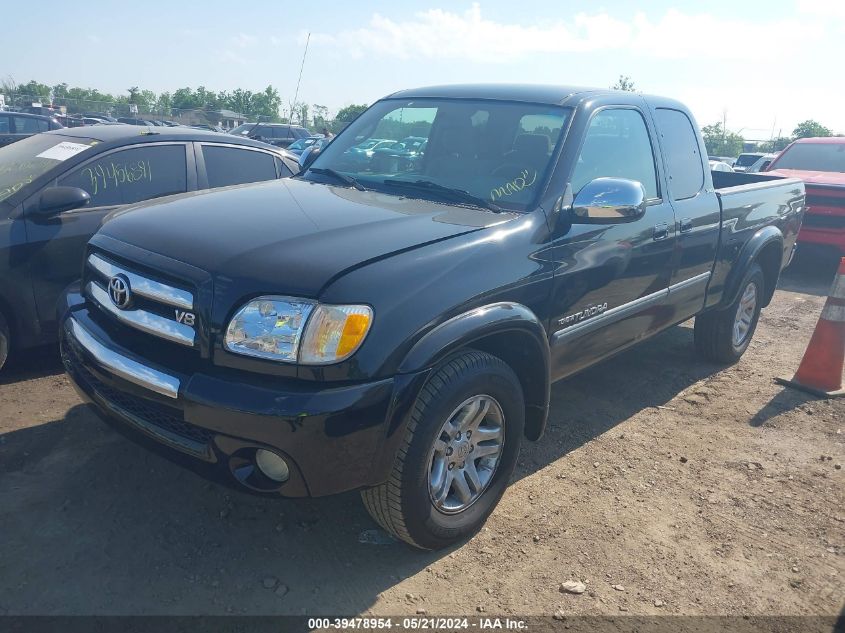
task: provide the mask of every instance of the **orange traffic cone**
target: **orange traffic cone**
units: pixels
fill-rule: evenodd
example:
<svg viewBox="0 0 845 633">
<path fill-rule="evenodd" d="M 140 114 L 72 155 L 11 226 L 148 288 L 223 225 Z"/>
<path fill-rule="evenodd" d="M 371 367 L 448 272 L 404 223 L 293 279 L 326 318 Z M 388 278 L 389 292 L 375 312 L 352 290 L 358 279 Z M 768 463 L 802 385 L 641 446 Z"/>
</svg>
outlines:
<svg viewBox="0 0 845 633">
<path fill-rule="evenodd" d="M 791 380 L 778 377 L 777 382 L 824 397 L 835 397 L 845 395 L 842 384 L 843 366 L 845 362 L 845 256 L 840 261 L 838 272 L 809 344 L 795 375 Z"/>
</svg>

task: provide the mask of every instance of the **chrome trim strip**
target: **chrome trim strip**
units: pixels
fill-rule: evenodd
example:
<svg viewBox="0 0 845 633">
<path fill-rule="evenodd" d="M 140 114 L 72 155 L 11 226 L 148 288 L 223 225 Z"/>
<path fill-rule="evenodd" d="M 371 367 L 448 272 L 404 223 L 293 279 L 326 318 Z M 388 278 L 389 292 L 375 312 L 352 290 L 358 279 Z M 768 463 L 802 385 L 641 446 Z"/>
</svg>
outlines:
<svg viewBox="0 0 845 633">
<path fill-rule="evenodd" d="M 676 292 L 701 283 L 706 283 L 711 278 L 711 272 L 709 271 L 669 286 L 669 293 Z"/>
<path fill-rule="evenodd" d="M 127 277 L 132 291 L 139 295 L 159 302 L 193 311 L 194 298 L 192 293 L 146 278 L 116 265 L 94 253 L 88 256 L 88 263 L 97 271 L 108 279 L 118 274 L 122 274 Z"/>
<path fill-rule="evenodd" d="M 116 375 L 130 382 L 170 398 L 178 398 L 180 383 L 179 379 L 156 370 L 108 349 L 71 316 L 67 321 L 72 334 L 77 343 L 104 367 Z"/>
<path fill-rule="evenodd" d="M 666 288 L 608 310 L 600 315 L 554 332 L 553 337 L 556 344 L 564 341 L 569 338 L 598 329 L 632 314 L 664 299 L 668 296 L 670 290 Z"/>
<path fill-rule="evenodd" d="M 673 293 L 699 284 L 708 282 L 712 273 L 709 271 L 672 285 L 667 288 L 613 308 L 595 317 L 556 331 L 552 335 L 555 343 L 565 342 L 568 338 L 587 333 L 613 323 L 669 297 Z"/>
<path fill-rule="evenodd" d="M 138 309 L 132 310 L 122 310 L 114 306 L 107 293 L 104 289 L 94 282 L 89 282 L 86 287 L 87 294 L 103 309 L 125 324 L 155 336 L 188 346 L 195 346 L 195 330 L 188 326 L 147 311 Z"/>
</svg>

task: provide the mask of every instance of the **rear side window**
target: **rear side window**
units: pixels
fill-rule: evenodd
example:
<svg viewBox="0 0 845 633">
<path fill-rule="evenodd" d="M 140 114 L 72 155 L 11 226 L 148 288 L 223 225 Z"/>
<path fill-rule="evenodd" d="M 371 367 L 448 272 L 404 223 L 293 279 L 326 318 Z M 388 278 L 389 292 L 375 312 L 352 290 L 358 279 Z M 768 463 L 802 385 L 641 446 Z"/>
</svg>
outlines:
<svg viewBox="0 0 845 633">
<path fill-rule="evenodd" d="M 677 110 L 658 108 L 656 112 L 657 125 L 661 138 L 669 180 L 669 186 L 674 199 L 679 200 L 695 196 L 704 185 L 704 171 L 697 138 L 692 122 L 683 112 Z"/>
<path fill-rule="evenodd" d="M 185 145 L 164 145 L 131 148 L 114 152 L 77 168 L 59 180 L 60 185 L 80 187 L 92 196 L 91 206 L 111 206 L 131 203 L 187 191 L 187 177 Z"/>
<path fill-rule="evenodd" d="M 596 178 L 605 177 L 621 178 L 640 182 L 644 187 L 648 200 L 659 197 L 658 193 L 653 150 L 645 122 L 638 110 L 626 108 L 610 108 L 598 112 L 591 120 L 572 178 L 572 188 L 576 193 L 587 184 Z"/>
<path fill-rule="evenodd" d="M 0 114 L 0 134 L 6 134 L 10 133 L 10 126 L 9 122 L 10 120 L 8 116 Z"/>
<path fill-rule="evenodd" d="M 25 117 L 14 116 L 13 118 L 16 134 L 34 134 L 46 131 L 49 129 L 49 125 L 48 120 Z"/>
<path fill-rule="evenodd" d="M 209 188 L 213 188 L 274 179 L 277 177 L 274 156 L 265 152 L 229 147 L 204 145 L 202 149 L 208 181 Z"/>
</svg>

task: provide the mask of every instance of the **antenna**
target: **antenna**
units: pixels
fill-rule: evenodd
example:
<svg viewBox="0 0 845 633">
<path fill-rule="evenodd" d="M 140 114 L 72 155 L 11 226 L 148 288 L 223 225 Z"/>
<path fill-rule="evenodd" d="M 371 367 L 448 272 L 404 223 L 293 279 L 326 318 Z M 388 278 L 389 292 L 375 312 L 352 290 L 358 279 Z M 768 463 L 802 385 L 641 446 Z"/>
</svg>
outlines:
<svg viewBox="0 0 845 633">
<path fill-rule="evenodd" d="M 299 76 L 296 87 L 294 98 L 290 105 L 291 121 L 293 118 L 293 109 L 297 101 L 298 95 L 306 57 L 310 40 L 310 32 L 308 32 L 305 49 L 303 55 Z M 300 121 L 300 123 L 304 125 L 304 122 Z"/>
</svg>

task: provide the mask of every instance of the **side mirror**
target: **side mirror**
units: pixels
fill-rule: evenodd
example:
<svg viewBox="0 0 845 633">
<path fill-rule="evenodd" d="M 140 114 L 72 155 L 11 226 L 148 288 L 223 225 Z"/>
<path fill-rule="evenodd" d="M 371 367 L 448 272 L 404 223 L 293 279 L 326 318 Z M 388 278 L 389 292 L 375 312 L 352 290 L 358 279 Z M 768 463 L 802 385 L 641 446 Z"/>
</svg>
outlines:
<svg viewBox="0 0 845 633">
<path fill-rule="evenodd" d="M 571 214 L 573 223 L 600 224 L 627 222 L 635 221 L 645 214 L 646 206 L 646 196 L 644 188 L 640 182 L 625 179 L 604 177 L 592 180 L 577 193 L 573 202 Z"/>
<path fill-rule="evenodd" d="M 60 213 L 88 205 L 91 200 L 90 194 L 84 190 L 76 187 L 62 186 L 45 188 L 40 195 L 37 212 L 44 217 L 56 215 Z"/>
<path fill-rule="evenodd" d="M 302 172 L 309 168 L 311 164 L 315 161 L 317 157 L 321 152 L 322 148 L 315 144 L 305 149 L 300 155 L 298 161 Z"/>
</svg>

